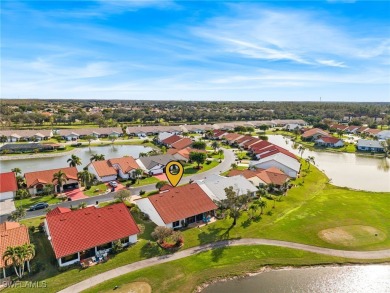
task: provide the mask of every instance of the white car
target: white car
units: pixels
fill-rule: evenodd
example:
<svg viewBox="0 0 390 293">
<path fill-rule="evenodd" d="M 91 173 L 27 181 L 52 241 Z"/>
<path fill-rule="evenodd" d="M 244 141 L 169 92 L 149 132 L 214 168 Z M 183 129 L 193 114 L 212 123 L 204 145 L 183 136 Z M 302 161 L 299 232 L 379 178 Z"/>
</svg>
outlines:
<svg viewBox="0 0 390 293">
<path fill-rule="evenodd" d="M 116 181 L 112 181 L 108 183 L 110 184 L 109 185 L 113 187 L 117 187 L 118 185 Z"/>
</svg>

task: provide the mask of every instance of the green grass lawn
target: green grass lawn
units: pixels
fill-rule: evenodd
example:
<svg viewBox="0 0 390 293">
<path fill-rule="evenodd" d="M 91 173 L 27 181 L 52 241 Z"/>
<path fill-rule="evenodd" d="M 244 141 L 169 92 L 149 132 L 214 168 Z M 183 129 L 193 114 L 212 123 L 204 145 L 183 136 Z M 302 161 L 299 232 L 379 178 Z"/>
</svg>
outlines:
<svg viewBox="0 0 390 293">
<path fill-rule="evenodd" d="M 248 154 L 248 152 L 246 151 L 240 151 L 235 153 L 237 158 L 240 160 L 250 160 L 251 158 Z"/>
<path fill-rule="evenodd" d="M 209 164 L 205 163 L 202 165 L 202 169 L 198 169 L 196 163 L 190 164 L 184 166 L 184 175 L 182 176 L 187 176 L 196 174 L 204 172 L 211 169 L 215 167 L 219 164 L 218 160 L 214 160 Z"/>
<path fill-rule="evenodd" d="M 238 219 L 236 227 L 231 227 L 232 219 L 228 218 L 202 227 L 184 230 L 184 249 L 198 245 L 229 238 L 264 238 L 290 241 L 324 247 L 347 250 L 377 250 L 390 248 L 390 214 L 388 208 L 390 204 L 390 193 L 379 193 L 349 190 L 328 184 L 328 178 L 313 166 L 308 170 L 305 162 L 303 162 L 302 171 L 303 176 L 293 182 L 297 186 L 288 191 L 287 195 L 272 208 L 274 201 L 268 200 L 263 216 L 251 220 L 246 212 Z M 339 262 L 345 262 L 346 260 L 313 254 L 300 251 L 274 247 L 251 247 L 245 246 L 211 251 L 186 259 L 133 273 L 117 280 L 117 285 L 142 278 L 150 283 L 156 291 L 169 292 L 190 292 L 195 285 L 211 278 L 255 270 L 264 264 L 289 265 L 317 264 Z M 135 217 L 138 223 L 145 226 L 145 231 L 140 237 L 140 241 L 129 249 L 115 256 L 106 263 L 83 270 L 76 268 L 60 273 L 49 268 L 45 271 L 29 278 L 29 280 L 45 280 L 48 285 L 48 291 L 53 292 L 97 274 L 119 266 L 166 253 L 157 247 L 153 242 L 149 247 L 150 233 L 154 228 L 154 223 L 144 222 Z M 342 228 L 354 241 L 345 243 L 329 241 L 320 236 L 321 232 Z M 38 249 L 42 251 L 52 251 L 47 245 L 45 234 L 41 234 L 43 244 Z M 378 236 L 364 232 L 359 226 L 372 228 L 379 232 Z M 33 225 L 38 221 L 31 218 L 26 224 Z M 112 285 L 103 284 L 102 290 Z M 265 215 L 270 210 L 273 215 Z M 156 288 L 160 281 L 161 289 Z M 14 288 L 8 291 L 22 290 Z"/>
<path fill-rule="evenodd" d="M 97 185 L 93 186 L 88 190 L 86 190 L 82 193 L 87 196 L 94 196 L 102 194 L 106 192 L 107 191 L 107 187 L 105 183 L 104 183 Z"/>
<path fill-rule="evenodd" d="M 128 283 L 138 281 L 146 282 L 150 284 L 152 288 L 152 292 L 168 293 L 179 292 L 195 292 L 195 288 L 203 283 L 218 279 L 242 275 L 246 273 L 259 271 L 265 265 L 273 267 L 290 266 L 301 266 L 317 264 L 350 263 L 363 263 L 366 261 L 353 260 L 321 255 L 292 249 L 266 246 L 243 246 L 237 247 L 221 248 L 205 252 L 182 259 L 144 269 L 127 274 L 102 283 L 83 292 L 113 292 L 114 286 L 122 286 Z"/>
<path fill-rule="evenodd" d="M 37 203 L 41 202 L 45 202 L 49 204 L 54 204 L 62 202 L 62 200 L 55 197 L 52 196 L 54 195 L 49 195 L 45 196 L 41 196 L 33 197 L 17 200 L 14 201 L 16 207 L 20 207 L 27 208 Z"/>
<path fill-rule="evenodd" d="M 132 187 L 136 187 L 145 185 L 154 184 L 160 181 L 157 178 L 153 177 L 147 177 L 143 179 L 141 179 L 134 184 L 130 186 Z"/>
</svg>

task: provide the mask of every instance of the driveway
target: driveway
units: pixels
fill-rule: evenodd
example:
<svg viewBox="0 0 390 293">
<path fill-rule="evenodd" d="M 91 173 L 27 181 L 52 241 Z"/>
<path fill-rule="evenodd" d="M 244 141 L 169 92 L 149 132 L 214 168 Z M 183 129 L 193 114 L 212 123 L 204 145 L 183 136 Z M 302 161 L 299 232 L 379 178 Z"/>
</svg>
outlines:
<svg viewBox="0 0 390 293">
<path fill-rule="evenodd" d="M 88 198 L 88 196 L 84 195 L 80 188 L 76 188 L 78 189 L 74 189 L 63 193 L 67 196 L 68 200 L 70 199 L 72 201 Z"/>
<path fill-rule="evenodd" d="M 0 201 L 0 215 L 7 215 L 12 213 L 16 209 L 14 203 L 15 202 L 11 199 L 8 199 L 4 201 Z"/>
</svg>

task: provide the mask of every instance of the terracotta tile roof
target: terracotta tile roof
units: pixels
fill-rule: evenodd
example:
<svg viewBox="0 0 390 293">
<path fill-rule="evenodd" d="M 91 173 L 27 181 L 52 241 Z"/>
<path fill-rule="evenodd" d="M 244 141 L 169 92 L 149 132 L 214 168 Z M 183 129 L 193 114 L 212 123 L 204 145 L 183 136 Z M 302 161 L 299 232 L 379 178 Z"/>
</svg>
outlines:
<svg viewBox="0 0 390 293">
<path fill-rule="evenodd" d="M 191 146 L 193 142 L 190 138 L 184 138 L 182 139 L 181 139 L 177 141 L 170 145 L 172 146 L 172 147 L 177 149 L 181 149 Z"/>
<path fill-rule="evenodd" d="M 61 168 L 48 170 L 32 172 L 25 173 L 25 177 L 27 186 L 29 188 L 39 183 L 43 183 L 45 184 L 47 183 L 56 184 L 56 181 L 53 182 L 53 175 L 59 171 L 62 170 L 66 175 L 68 179 L 72 179 L 77 180 L 77 175 L 78 171 L 76 167 L 64 167 L 66 168 Z"/>
<path fill-rule="evenodd" d="M 228 133 L 225 131 L 216 129 L 216 130 L 213 131 L 213 136 L 217 138 L 218 138 L 223 135 Z"/>
<path fill-rule="evenodd" d="M 251 178 L 256 177 L 256 176 L 258 172 L 250 170 L 236 170 L 232 169 L 227 175 L 229 177 L 235 176 L 237 175 L 241 175 L 245 177 L 247 179 Z"/>
<path fill-rule="evenodd" d="M 29 244 L 30 240 L 28 231 L 27 227 L 15 222 L 5 222 L 0 225 L 0 268 L 6 267 L 2 257 L 7 248 L 10 247 L 20 246 L 24 244 Z M 7 266 L 11 265 L 13 261 L 8 261 Z"/>
<path fill-rule="evenodd" d="M 261 149 L 268 146 L 273 145 L 269 142 L 264 140 L 260 141 L 258 141 L 258 142 L 249 146 L 249 149 L 253 151 L 258 150 L 256 149 Z"/>
<path fill-rule="evenodd" d="M 124 173 L 127 173 L 131 171 L 132 170 L 140 168 L 133 157 L 129 156 L 126 157 L 110 159 L 108 161 L 111 165 L 118 164 L 121 169 Z"/>
<path fill-rule="evenodd" d="M 187 184 L 187 185 L 176 187 L 162 193 L 150 196 L 148 198 L 162 219 L 166 224 L 170 223 L 205 212 L 217 209 L 217 207 L 205 192 L 200 188 L 198 184 Z"/>
<path fill-rule="evenodd" d="M 173 135 L 169 137 L 163 140 L 162 139 L 162 143 L 167 145 L 171 145 L 176 142 L 182 139 L 183 138 L 177 135 Z"/>
<path fill-rule="evenodd" d="M 86 208 L 63 213 L 53 214 L 48 214 L 46 218 L 51 238 L 51 242 L 56 258 L 60 258 L 66 256 L 117 240 L 139 233 L 139 229 L 133 218 L 127 208 L 123 203 L 119 203 L 101 208 L 91 207 Z"/>
<path fill-rule="evenodd" d="M 377 134 L 382 131 L 379 129 L 371 129 L 369 128 L 363 131 L 363 132 L 375 135 L 376 134 Z"/>
<path fill-rule="evenodd" d="M 280 170 L 274 167 L 272 167 L 265 170 L 258 172 L 256 176 L 266 183 L 267 184 L 271 184 L 271 183 L 279 186 L 285 183 L 289 178 L 289 176 L 288 176 Z"/>
<path fill-rule="evenodd" d="M 225 138 L 223 139 L 230 141 L 230 142 L 234 141 L 242 136 L 241 134 L 235 133 L 229 133 L 223 137 Z"/>
<path fill-rule="evenodd" d="M 313 128 L 313 129 L 308 130 L 303 133 L 302 136 L 304 138 L 308 138 L 313 136 L 317 134 L 319 134 L 323 136 L 329 136 L 329 133 L 321 129 L 317 128 Z"/>
<path fill-rule="evenodd" d="M 355 131 L 359 133 L 360 133 L 368 129 L 368 127 L 364 126 L 360 127 Z"/>
<path fill-rule="evenodd" d="M 330 126 L 331 129 L 335 129 L 344 131 L 344 130 L 348 128 L 348 126 L 346 125 L 336 124 L 334 124 Z"/>
<path fill-rule="evenodd" d="M 251 140 L 255 139 L 254 138 L 254 137 L 247 135 L 243 136 L 243 137 L 238 139 L 237 141 L 236 139 L 236 143 L 238 144 Z"/>
<path fill-rule="evenodd" d="M 48 212 L 47 215 L 55 215 L 64 213 L 72 211 L 70 210 L 72 209 L 61 207 L 56 207 L 56 208 Z"/>
<path fill-rule="evenodd" d="M 250 146 L 262 141 L 262 140 L 257 138 L 253 138 L 253 139 L 244 143 L 243 146 L 245 148 L 249 148 Z"/>
<path fill-rule="evenodd" d="M 0 193 L 12 191 L 16 191 L 18 189 L 17 185 L 16 176 L 14 172 L 7 172 L 5 173 L 0 173 Z"/>
<path fill-rule="evenodd" d="M 99 176 L 101 177 L 108 176 L 117 175 L 117 172 L 110 164 L 109 165 L 107 160 L 102 160 L 104 161 L 95 161 L 91 163 L 94 168 Z"/>
<path fill-rule="evenodd" d="M 320 138 L 317 140 L 321 140 L 326 143 L 332 143 L 332 144 L 336 143 L 340 141 L 340 139 L 332 136 L 324 136 Z"/>
<path fill-rule="evenodd" d="M 189 147 L 182 149 L 169 149 L 167 150 L 167 154 L 169 154 L 173 155 L 178 154 L 188 160 L 191 152 L 195 152 L 206 153 L 208 152 L 205 150 L 194 149 Z"/>
<path fill-rule="evenodd" d="M 352 126 L 354 125 L 348 127 L 344 130 L 349 131 L 354 131 L 358 129 L 360 127 L 358 126 Z"/>
</svg>

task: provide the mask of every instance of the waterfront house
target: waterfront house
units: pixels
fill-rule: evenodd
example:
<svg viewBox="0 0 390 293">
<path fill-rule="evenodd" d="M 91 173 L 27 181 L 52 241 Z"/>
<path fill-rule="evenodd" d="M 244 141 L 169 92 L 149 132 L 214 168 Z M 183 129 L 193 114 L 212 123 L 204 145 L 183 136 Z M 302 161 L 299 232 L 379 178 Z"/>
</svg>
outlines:
<svg viewBox="0 0 390 293">
<path fill-rule="evenodd" d="M 7 142 L 29 141 L 39 141 L 46 140 L 50 139 L 53 135 L 53 132 L 50 130 L 0 130 L 0 136 L 4 136 L 7 138 Z"/>
<path fill-rule="evenodd" d="M 29 153 L 33 152 L 52 151 L 60 146 L 59 145 L 53 144 L 30 143 L 19 143 L 15 144 L 9 143 L 0 147 L 0 152 L 3 153 L 10 153 L 8 154 L 15 153 Z"/>
<path fill-rule="evenodd" d="M 385 130 L 378 132 L 376 135 L 377 138 L 381 140 L 385 140 L 390 139 L 390 130 Z"/>
<path fill-rule="evenodd" d="M 124 247 L 137 242 L 137 235 L 140 231 L 137 225 L 125 204 L 120 203 L 99 208 L 93 206 L 73 211 L 67 208 L 56 208 L 48 213 L 44 222 L 44 228 L 53 250 L 59 266 L 62 267 L 77 263 L 89 258 L 94 259 L 105 256 L 112 248 L 113 242 L 120 241 Z"/>
<path fill-rule="evenodd" d="M 177 229 L 197 222 L 201 222 L 208 217 L 212 217 L 217 206 L 202 189 L 198 185 L 193 183 L 164 190 L 158 194 L 135 200 L 135 202 L 142 212 L 148 215 L 151 220 L 157 225 Z"/>
<path fill-rule="evenodd" d="M 116 158 L 100 161 L 95 161 L 88 164 L 88 171 L 96 176 L 98 181 L 107 182 L 116 180 L 118 176 L 123 179 L 135 179 L 136 177 L 135 170 L 140 168 L 135 159 L 130 156 L 125 156 L 127 157 Z"/>
<path fill-rule="evenodd" d="M 4 173 L 0 173 L 0 201 L 8 200 L 9 199 L 13 199 L 18 189 L 17 183 L 16 176 L 14 172 L 8 172 Z"/>
<path fill-rule="evenodd" d="M 384 147 L 381 143 L 380 141 L 374 140 L 359 139 L 357 142 L 357 149 L 361 151 L 380 152 L 384 152 Z"/>
<path fill-rule="evenodd" d="M 8 247 L 12 247 L 21 246 L 26 244 L 30 244 L 29 233 L 27 227 L 16 222 L 4 222 L 0 224 L 0 271 L 1 271 L 0 275 L 0 279 L 5 278 L 10 275 L 14 273 L 14 269 L 12 267 L 12 259 L 7 260 L 7 262 L 4 261 L 3 256 Z M 29 266 L 29 263 L 26 264 Z"/>
<path fill-rule="evenodd" d="M 281 152 L 277 152 L 277 153 L 261 158 L 257 161 L 251 161 L 249 165 L 251 169 L 252 168 L 263 169 L 267 169 L 272 167 L 276 167 L 277 169 L 281 170 L 290 177 L 295 178 L 297 177 L 300 171 L 301 165 L 299 161 L 295 158 L 290 155 Z"/>
<path fill-rule="evenodd" d="M 218 201 L 226 199 L 226 195 L 225 188 L 233 187 L 234 191 L 239 195 L 247 194 L 248 191 L 251 196 L 255 197 L 257 189 L 250 181 L 241 175 L 229 177 L 222 176 L 214 174 L 204 179 L 195 181 L 202 189 L 212 200 L 216 200 Z"/>
<path fill-rule="evenodd" d="M 150 175 L 154 175 L 161 174 L 164 172 L 165 165 L 169 163 L 171 161 L 175 161 L 177 160 L 173 155 L 169 154 L 163 154 L 165 155 L 161 155 L 142 157 L 138 158 L 136 161 L 140 168 L 144 170 L 144 172 Z"/>
<path fill-rule="evenodd" d="M 48 184 L 53 184 L 55 188 L 54 187 L 54 192 L 57 193 L 63 192 L 64 190 L 68 190 L 78 188 L 79 184 L 77 176 L 78 171 L 76 167 L 63 167 L 65 168 L 60 168 L 41 171 L 29 172 L 24 174 L 26 182 L 27 188 L 31 195 L 38 195 L 43 192 L 44 186 Z M 53 182 L 53 177 L 55 173 L 61 170 L 66 174 L 65 178 L 65 182 L 61 187 L 55 179 Z"/>
<path fill-rule="evenodd" d="M 340 139 L 332 136 L 323 136 L 315 140 L 315 144 L 319 146 L 330 147 L 334 148 L 336 147 L 340 147 L 344 146 L 344 144 L 343 140 Z"/>
<path fill-rule="evenodd" d="M 329 136 L 331 135 L 327 132 L 319 128 L 312 128 L 314 129 L 310 129 L 304 132 L 301 137 L 302 137 L 302 140 L 311 141 L 313 141 L 319 138 L 320 137 L 325 136 Z"/>
<path fill-rule="evenodd" d="M 62 129 L 57 131 L 60 136 L 69 141 L 80 139 L 82 139 L 88 136 L 91 136 L 95 138 L 115 137 L 117 138 L 123 135 L 122 129 L 119 127 L 110 127 L 108 128 L 95 128 L 73 129 Z"/>
</svg>

